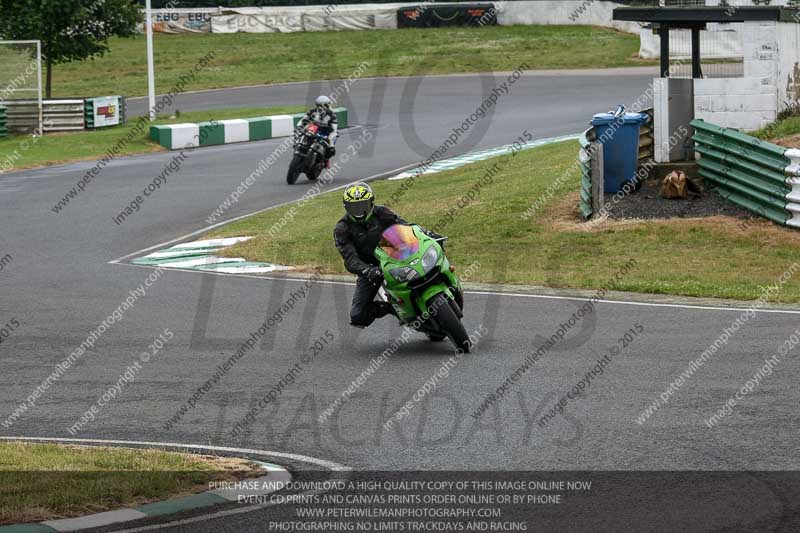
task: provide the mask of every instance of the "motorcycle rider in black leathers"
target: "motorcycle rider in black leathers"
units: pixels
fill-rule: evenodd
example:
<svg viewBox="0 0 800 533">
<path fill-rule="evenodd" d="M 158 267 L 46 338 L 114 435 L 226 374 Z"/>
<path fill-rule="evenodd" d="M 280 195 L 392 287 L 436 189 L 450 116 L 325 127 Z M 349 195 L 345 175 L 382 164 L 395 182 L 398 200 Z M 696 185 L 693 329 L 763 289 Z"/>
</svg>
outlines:
<svg viewBox="0 0 800 533">
<path fill-rule="evenodd" d="M 374 193 L 368 184 L 361 182 L 346 187 L 344 193 L 344 205 L 346 213 L 337 223 L 334 230 L 335 245 L 343 258 L 345 267 L 349 272 L 358 275 L 350 313 L 352 326 L 365 328 L 377 319 L 395 313 L 393 308 L 389 302 L 374 301 L 384 277 L 374 252 L 384 231 L 391 226 L 397 224 L 409 224 L 388 207 L 374 204 Z M 422 229 L 426 234 L 434 238 L 441 238 L 437 233 Z"/>
<path fill-rule="evenodd" d="M 316 106 L 308 111 L 306 113 L 297 125 L 295 132 L 296 135 L 301 134 L 309 123 L 315 123 L 319 128 L 319 133 L 326 136 L 328 143 L 326 147 L 325 162 L 326 169 L 330 167 L 330 160 L 335 154 L 335 144 L 338 133 L 338 123 L 336 115 L 331 108 L 332 102 L 330 98 L 324 95 L 320 95 L 315 102 Z"/>
</svg>

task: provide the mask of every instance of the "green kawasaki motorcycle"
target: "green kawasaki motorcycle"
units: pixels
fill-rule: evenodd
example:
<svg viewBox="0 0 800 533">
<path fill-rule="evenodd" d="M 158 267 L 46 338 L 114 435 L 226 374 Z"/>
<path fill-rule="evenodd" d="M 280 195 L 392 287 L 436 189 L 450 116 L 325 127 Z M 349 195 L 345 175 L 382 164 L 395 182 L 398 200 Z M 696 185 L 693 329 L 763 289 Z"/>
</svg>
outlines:
<svg viewBox="0 0 800 533">
<path fill-rule="evenodd" d="M 380 264 L 385 280 L 377 296 L 391 303 L 402 323 L 426 335 L 430 340 L 438 342 L 448 337 L 456 347 L 468 354 L 471 342 L 462 323 L 463 293 L 459 280 L 454 274 L 455 268 L 450 265 L 439 242 L 425 234 L 420 227 L 396 224 L 386 229 L 374 253 Z"/>
</svg>

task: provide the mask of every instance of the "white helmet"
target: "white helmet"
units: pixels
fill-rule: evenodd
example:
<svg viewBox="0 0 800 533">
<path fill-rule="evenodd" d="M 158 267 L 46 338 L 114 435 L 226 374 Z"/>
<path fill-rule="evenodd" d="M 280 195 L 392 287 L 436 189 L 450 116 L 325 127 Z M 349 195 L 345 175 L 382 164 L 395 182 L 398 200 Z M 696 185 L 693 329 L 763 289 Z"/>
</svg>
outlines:
<svg viewBox="0 0 800 533">
<path fill-rule="evenodd" d="M 320 106 L 324 107 L 329 108 L 332 102 L 330 98 L 329 97 L 324 95 L 321 95 L 316 98 L 315 102 L 317 106 Z"/>
</svg>

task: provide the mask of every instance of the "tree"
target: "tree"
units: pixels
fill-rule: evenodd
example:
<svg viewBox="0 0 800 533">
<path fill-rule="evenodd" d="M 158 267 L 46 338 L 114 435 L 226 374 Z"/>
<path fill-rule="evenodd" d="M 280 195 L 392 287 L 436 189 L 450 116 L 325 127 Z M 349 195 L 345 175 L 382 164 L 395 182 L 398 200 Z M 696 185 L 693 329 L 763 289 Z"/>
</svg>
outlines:
<svg viewBox="0 0 800 533">
<path fill-rule="evenodd" d="M 109 50 L 108 39 L 112 36 L 130 37 L 135 34 L 137 24 L 143 19 L 135 0 L 0 0 L 0 37 L 7 40 L 40 40 L 42 44 L 42 54 L 46 69 L 46 97 L 52 97 L 52 68 L 54 64 L 85 60 L 102 55 Z"/>
</svg>

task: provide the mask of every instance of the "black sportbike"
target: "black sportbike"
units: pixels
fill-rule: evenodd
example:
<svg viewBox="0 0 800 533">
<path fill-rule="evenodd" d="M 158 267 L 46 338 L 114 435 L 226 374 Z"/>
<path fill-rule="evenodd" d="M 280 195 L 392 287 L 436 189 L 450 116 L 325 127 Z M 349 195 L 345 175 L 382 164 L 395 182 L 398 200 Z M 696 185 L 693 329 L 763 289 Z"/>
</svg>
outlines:
<svg viewBox="0 0 800 533">
<path fill-rule="evenodd" d="M 304 173 L 309 180 L 313 181 L 317 179 L 325 168 L 326 154 L 332 151 L 327 135 L 320 133 L 318 124 L 311 123 L 303 130 L 295 134 L 294 145 L 294 154 L 289 167 L 286 180 L 288 184 L 292 185 L 296 182 L 300 174 Z"/>
</svg>

